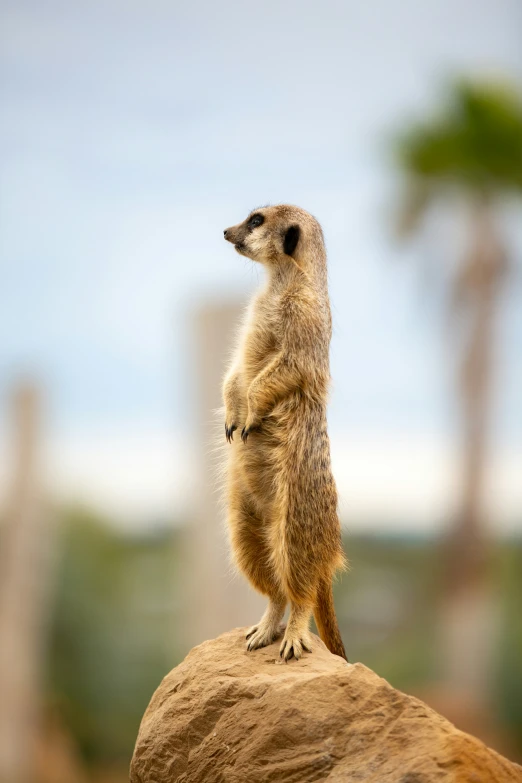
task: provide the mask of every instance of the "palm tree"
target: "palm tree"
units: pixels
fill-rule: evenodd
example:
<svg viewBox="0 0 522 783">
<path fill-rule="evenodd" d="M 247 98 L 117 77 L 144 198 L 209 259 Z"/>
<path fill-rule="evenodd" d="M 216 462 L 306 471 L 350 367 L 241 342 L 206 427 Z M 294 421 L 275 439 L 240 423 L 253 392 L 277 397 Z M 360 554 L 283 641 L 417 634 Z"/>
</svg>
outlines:
<svg viewBox="0 0 522 783">
<path fill-rule="evenodd" d="M 491 383 L 495 325 L 499 308 L 502 285 L 509 267 L 507 250 L 498 219 L 499 212 L 511 198 L 522 198 L 522 100 L 514 91 L 503 85 L 463 82 L 452 85 L 440 114 L 433 121 L 416 124 L 397 138 L 395 150 L 404 176 L 404 190 L 397 221 L 399 233 L 408 237 L 418 229 L 422 220 L 436 203 L 451 204 L 455 214 L 466 218 L 467 250 L 449 278 L 448 302 L 450 310 L 457 316 L 458 335 L 452 334 L 452 343 L 458 350 L 459 395 L 462 427 L 462 494 L 460 506 L 444 555 L 446 572 L 447 604 L 455 606 L 463 595 L 478 595 L 487 582 L 486 553 L 482 501 L 487 448 L 487 430 Z"/>
</svg>

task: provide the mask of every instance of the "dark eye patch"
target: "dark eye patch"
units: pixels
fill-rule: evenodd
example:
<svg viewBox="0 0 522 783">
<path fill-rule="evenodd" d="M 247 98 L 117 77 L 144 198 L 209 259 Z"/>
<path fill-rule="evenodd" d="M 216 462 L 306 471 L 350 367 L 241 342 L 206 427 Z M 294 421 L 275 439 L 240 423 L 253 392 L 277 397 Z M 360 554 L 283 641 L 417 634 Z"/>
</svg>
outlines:
<svg viewBox="0 0 522 783">
<path fill-rule="evenodd" d="M 264 217 L 261 213 L 256 213 L 251 216 L 247 224 L 249 229 L 252 230 L 262 225 L 264 221 Z"/>
</svg>

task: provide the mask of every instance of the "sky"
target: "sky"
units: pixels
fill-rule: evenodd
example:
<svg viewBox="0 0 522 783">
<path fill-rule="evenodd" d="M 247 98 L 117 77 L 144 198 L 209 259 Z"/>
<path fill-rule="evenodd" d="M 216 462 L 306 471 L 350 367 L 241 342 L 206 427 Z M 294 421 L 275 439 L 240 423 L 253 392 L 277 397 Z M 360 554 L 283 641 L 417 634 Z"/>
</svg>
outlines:
<svg viewBox="0 0 522 783">
<path fill-rule="evenodd" d="M 458 448 L 451 370 L 446 360 L 441 269 L 447 269 L 461 229 L 457 220 L 427 227 L 420 239 L 406 247 L 393 242 L 391 224 L 399 184 L 388 146 L 395 131 L 434 109 L 452 75 L 506 76 L 522 87 L 522 7 L 517 0 L 392 0 L 379 4 L 349 2 L 181 3 L 169 1 L 64 3 L 0 0 L 0 430 L 0 487 L 9 477 L 8 397 L 17 376 L 34 377 L 44 390 L 47 414 L 45 470 L 51 489 L 61 497 L 80 498 L 131 525 L 187 512 L 197 459 L 190 445 L 196 412 L 189 394 L 194 370 L 190 349 L 193 310 L 219 298 L 244 302 L 262 279 L 262 271 L 235 255 L 222 238 L 223 228 L 239 221 L 257 204 L 295 202 L 317 216 L 326 234 L 334 325 L 332 348 L 333 389 L 329 416 L 334 464 L 346 516 L 355 527 L 360 519 L 425 528 L 438 524 L 455 498 Z M 522 283 L 512 283 L 504 295 L 497 364 L 497 390 L 493 421 L 492 510 L 504 526 L 522 525 L 522 363 Z M 508 219 L 514 256 L 522 250 L 522 232 Z"/>
</svg>

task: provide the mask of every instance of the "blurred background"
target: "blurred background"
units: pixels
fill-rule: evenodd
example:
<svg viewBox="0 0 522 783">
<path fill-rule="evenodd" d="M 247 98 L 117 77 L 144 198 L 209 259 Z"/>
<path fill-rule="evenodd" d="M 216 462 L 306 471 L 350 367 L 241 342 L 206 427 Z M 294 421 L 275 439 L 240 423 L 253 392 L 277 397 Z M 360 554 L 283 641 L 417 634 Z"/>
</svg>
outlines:
<svg viewBox="0 0 522 783">
<path fill-rule="evenodd" d="M 260 204 L 290 201 L 318 217 L 327 239 L 334 327 L 331 356 L 333 383 L 329 416 L 333 460 L 350 571 L 336 584 L 336 605 L 349 659 L 364 663 L 518 762 L 522 760 L 522 80 L 522 7 L 517 0 L 393 0 L 379 5 L 329 0 L 262 4 L 112 0 L 74 3 L 0 1 L 0 502 L 0 783 L 118 783 L 125 780 L 141 716 L 158 682 L 195 644 L 237 625 L 254 623 L 264 604 L 230 569 L 215 474 L 221 376 L 239 314 L 264 272 L 224 244 L 221 231 Z"/>
</svg>

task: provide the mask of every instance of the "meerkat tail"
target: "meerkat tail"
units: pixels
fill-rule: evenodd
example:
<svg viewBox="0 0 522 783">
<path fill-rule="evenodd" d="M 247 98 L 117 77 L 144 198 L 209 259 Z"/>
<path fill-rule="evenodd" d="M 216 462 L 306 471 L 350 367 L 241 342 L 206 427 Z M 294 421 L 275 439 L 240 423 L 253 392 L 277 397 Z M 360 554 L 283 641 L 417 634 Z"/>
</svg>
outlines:
<svg viewBox="0 0 522 783">
<path fill-rule="evenodd" d="M 319 583 L 314 611 L 314 618 L 321 638 L 330 652 L 348 660 L 340 633 L 335 612 L 331 581 L 326 579 L 321 579 Z"/>
</svg>

